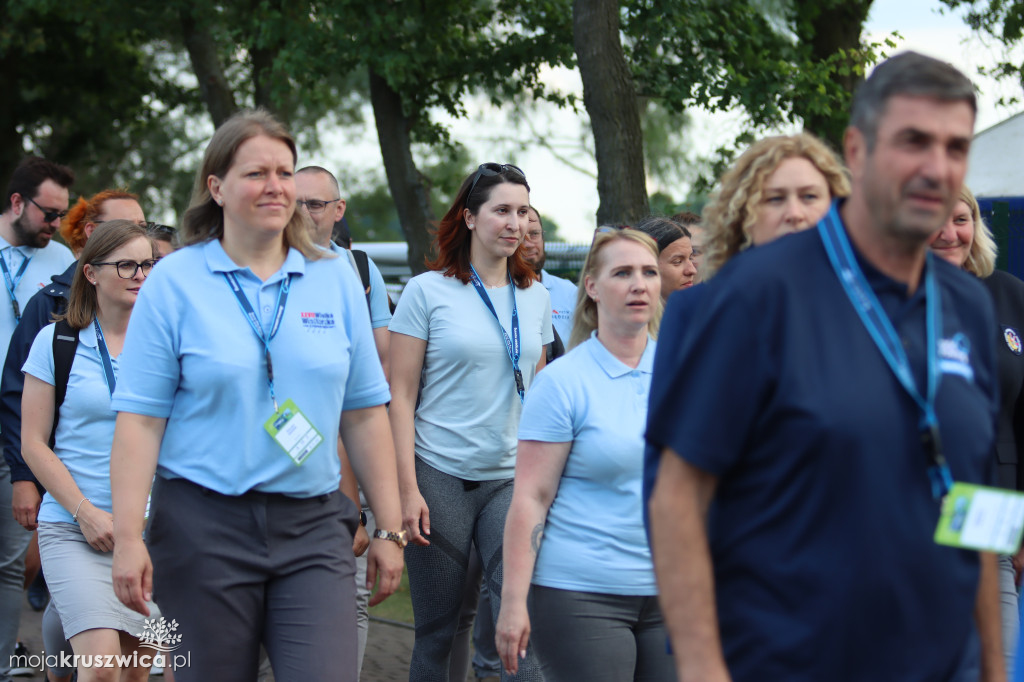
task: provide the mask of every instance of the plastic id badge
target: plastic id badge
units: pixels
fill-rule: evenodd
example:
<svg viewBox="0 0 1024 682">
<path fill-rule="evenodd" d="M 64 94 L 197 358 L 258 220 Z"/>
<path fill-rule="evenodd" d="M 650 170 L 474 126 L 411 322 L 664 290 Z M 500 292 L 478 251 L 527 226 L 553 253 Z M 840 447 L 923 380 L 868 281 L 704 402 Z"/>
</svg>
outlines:
<svg viewBox="0 0 1024 682">
<path fill-rule="evenodd" d="M 954 483 L 953 487 L 943 500 L 941 514 L 934 538 L 938 544 L 992 552 L 1000 554 L 1013 554 L 1018 550 L 1024 528 L 1024 494 L 1012 491 L 962 483 Z"/>
<path fill-rule="evenodd" d="M 301 465 L 323 440 L 322 436 L 297 407 L 292 400 L 288 399 L 272 417 L 265 422 L 264 428 L 277 443 L 297 465 Z"/>
</svg>

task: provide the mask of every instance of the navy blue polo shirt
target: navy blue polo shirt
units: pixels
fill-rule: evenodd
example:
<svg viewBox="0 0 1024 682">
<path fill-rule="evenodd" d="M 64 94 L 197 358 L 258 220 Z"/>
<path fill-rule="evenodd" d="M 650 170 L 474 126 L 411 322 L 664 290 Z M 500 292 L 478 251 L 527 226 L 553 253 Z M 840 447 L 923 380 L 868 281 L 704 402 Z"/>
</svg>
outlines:
<svg viewBox="0 0 1024 682">
<path fill-rule="evenodd" d="M 654 381 L 673 390 L 652 390 L 647 439 L 656 448 L 668 447 L 719 480 L 708 521 L 720 630 L 726 659 L 734 680 L 946 680 L 956 665 L 970 634 L 978 577 L 977 553 L 936 545 L 932 540 L 940 505 L 931 495 L 926 456 L 918 431 L 919 410 L 893 374 L 855 312 L 830 265 L 817 230 L 807 230 L 745 253 L 731 261 L 707 286 L 699 306 L 673 338 L 660 338 L 658 352 L 676 356 Z M 942 305 L 941 366 L 937 410 L 946 455 L 956 481 L 986 483 L 997 414 L 994 315 L 990 298 L 976 278 L 934 258 Z M 864 273 L 902 340 L 920 386 L 925 386 L 925 287 L 908 297 L 906 287 L 871 267 L 857 254 Z"/>
</svg>

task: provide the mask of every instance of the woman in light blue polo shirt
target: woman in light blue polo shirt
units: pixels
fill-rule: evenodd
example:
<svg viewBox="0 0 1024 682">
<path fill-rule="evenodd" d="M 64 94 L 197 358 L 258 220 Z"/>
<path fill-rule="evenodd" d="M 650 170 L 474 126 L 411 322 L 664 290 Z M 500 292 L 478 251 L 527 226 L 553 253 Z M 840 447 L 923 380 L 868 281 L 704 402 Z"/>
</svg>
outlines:
<svg viewBox="0 0 1024 682">
<path fill-rule="evenodd" d="M 358 523 L 358 508 L 339 492 L 340 466 L 337 448 L 339 433 L 378 523 L 368 560 L 368 583 L 381 574 L 373 605 L 391 593 L 400 581 L 403 543 L 394 459 L 385 408 L 389 393 L 373 341 L 362 288 L 350 265 L 314 246 L 307 216 L 295 210 L 295 143 L 285 129 L 266 112 L 241 112 L 218 128 L 206 150 L 181 233 L 185 246 L 162 260 L 140 298 L 127 334 L 122 373 L 112 405 L 119 413 L 111 460 L 114 519 L 114 583 L 121 601 L 143 613 L 149 590 L 181 639 L 169 663 L 187 657 L 188 666 L 176 668 L 177 680 L 252 680 L 256 677 L 260 645 L 265 646 L 278 679 L 355 680 L 357 654 L 352 536 Z M 142 540 L 145 493 L 155 472 L 147 549 Z"/>
<path fill-rule="evenodd" d="M 413 610 L 417 628 L 410 670 L 410 681 L 447 679 L 472 546 L 476 545 L 492 599 L 492 619 L 500 589 L 502 531 L 511 494 L 521 402 L 544 358 L 543 347 L 553 340 L 549 295 L 524 260 L 520 247 L 527 227 L 530 189 L 521 170 L 509 164 L 487 163 L 466 179 L 437 232 L 438 258 L 430 264 L 433 270 L 411 279 L 401 297 L 391 323 L 390 360 L 393 396 L 390 412 L 398 456 L 404 523 L 412 541 L 406 552 Z M 518 680 L 540 680 L 530 657 Z"/>
<path fill-rule="evenodd" d="M 631 229 L 598 232 L 584 266 L 572 337 L 586 339 L 539 376 L 526 400 L 520 427 L 514 493 L 505 528 L 503 589 L 497 632 L 498 651 L 506 668 L 514 673 L 528 642 L 532 642 L 546 682 L 582 680 L 675 680 L 675 673 L 658 604 L 653 566 L 642 522 L 641 491 L 645 423 L 656 333 L 661 311 L 657 246 L 650 237 Z"/>
<path fill-rule="evenodd" d="M 38 512 L 40 553 L 51 595 L 75 654 L 99 656 L 130 653 L 138 647 L 137 635 L 144 630 L 144 617 L 121 604 L 114 593 L 111 575 L 113 541 L 109 474 L 110 452 L 116 416 L 109 403 L 117 379 L 119 359 L 129 319 L 142 284 L 156 261 L 154 247 L 144 228 L 129 220 L 112 220 L 97 228 L 83 249 L 70 290 L 66 322 L 79 335 L 68 377 L 60 377 L 54 361 L 54 324 L 44 327 L 37 335 L 24 366 L 22 449 L 27 463 L 47 491 Z M 129 666 L 123 679 L 146 680 L 150 666 Z M 57 383 L 67 388 L 54 432 L 55 391 Z M 79 669 L 80 680 L 91 679 L 92 669 Z M 66 329 L 61 336 L 72 336 Z"/>
</svg>

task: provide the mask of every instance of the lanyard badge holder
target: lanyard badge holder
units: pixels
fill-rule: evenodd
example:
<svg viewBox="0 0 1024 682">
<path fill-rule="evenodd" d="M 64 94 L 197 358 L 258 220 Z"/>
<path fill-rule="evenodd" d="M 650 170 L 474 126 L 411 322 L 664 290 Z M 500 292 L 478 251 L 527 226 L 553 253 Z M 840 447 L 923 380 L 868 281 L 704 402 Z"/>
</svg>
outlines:
<svg viewBox="0 0 1024 682">
<path fill-rule="evenodd" d="M 511 361 L 516 389 L 522 403 L 525 398 L 525 385 L 522 373 L 519 367 L 519 361 L 521 352 L 520 341 L 520 332 L 515 294 L 515 287 L 510 274 L 508 274 L 509 282 L 512 287 L 512 339 L 502 326 L 494 307 L 474 267 L 471 264 L 471 280 L 478 294 L 499 325 L 502 333 L 507 352 Z"/>
<path fill-rule="evenodd" d="M 17 273 L 12 277 L 6 257 L 0 252 L 0 266 L 4 279 L 4 284 L 10 297 L 15 321 L 19 322 L 21 318 L 21 313 L 20 306 L 15 295 L 15 291 L 23 276 L 31 260 L 31 256 L 25 256 Z M 10 247 L 7 251 L 13 251 L 14 247 Z"/>
<path fill-rule="evenodd" d="M 291 275 L 286 276 L 281 285 L 279 292 L 276 312 L 269 335 L 264 332 L 261 322 L 244 293 L 234 273 L 224 273 L 225 278 L 232 290 L 247 321 L 259 340 L 263 344 L 266 363 L 269 392 L 274 411 L 273 415 L 264 423 L 264 429 L 288 455 L 296 465 L 301 465 L 323 440 L 322 436 L 291 399 L 287 399 L 283 404 L 279 406 L 275 395 L 273 366 L 270 343 L 280 328 L 290 288 Z"/>
<path fill-rule="evenodd" d="M 927 253 L 925 274 L 927 366 L 927 396 L 921 396 L 899 337 L 857 263 L 848 240 L 834 207 L 817 226 L 829 260 L 847 296 L 868 332 L 901 385 L 918 406 L 921 443 L 928 458 L 927 471 L 934 499 L 941 501 L 942 510 L 934 538 L 937 543 L 958 547 L 991 551 L 1007 554 L 1017 551 L 1024 528 L 1024 494 L 954 482 L 943 450 L 935 404 L 941 373 L 937 356 L 939 336 L 942 328 L 940 294 L 935 280 L 932 254 Z"/>
</svg>

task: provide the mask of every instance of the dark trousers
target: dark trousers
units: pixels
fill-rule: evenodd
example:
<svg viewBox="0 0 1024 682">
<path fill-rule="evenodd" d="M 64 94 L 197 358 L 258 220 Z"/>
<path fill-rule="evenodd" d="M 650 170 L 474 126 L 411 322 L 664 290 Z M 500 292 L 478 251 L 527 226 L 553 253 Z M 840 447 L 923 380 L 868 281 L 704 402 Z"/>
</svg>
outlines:
<svg viewBox="0 0 1024 682">
<path fill-rule="evenodd" d="M 676 678 L 674 662 L 667 648 L 667 637 L 656 596 L 630 596 L 571 591 L 533 585 L 530 590 L 529 609 L 532 628 L 531 639 L 546 682 L 572 682 L 579 680 L 613 682 L 673 682 Z"/>
<path fill-rule="evenodd" d="M 352 536 L 359 518 L 356 506 L 338 491 L 306 500 L 264 493 L 224 496 L 181 479 L 157 479 L 153 490 L 148 544 L 154 567 L 154 596 L 167 622 L 177 621 L 181 644 L 168 658 L 168 664 L 179 664 L 174 673 L 179 682 L 203 681 L 250 682 L 256 678 L 260 644 L 265 646 L 278 682 L 318 680 L 356 681 L 357 649 Z"/>
</svg>

